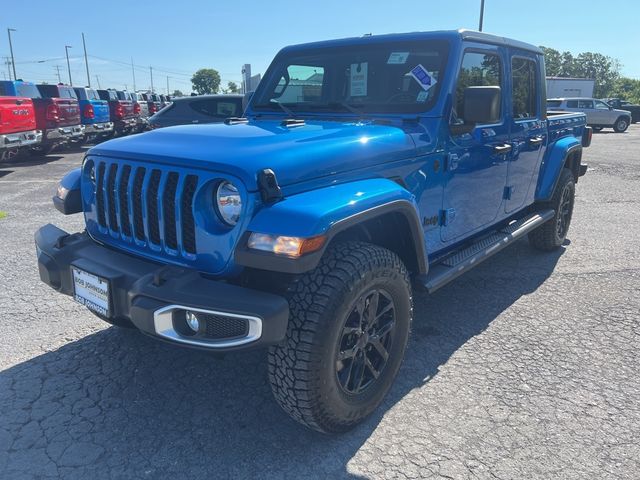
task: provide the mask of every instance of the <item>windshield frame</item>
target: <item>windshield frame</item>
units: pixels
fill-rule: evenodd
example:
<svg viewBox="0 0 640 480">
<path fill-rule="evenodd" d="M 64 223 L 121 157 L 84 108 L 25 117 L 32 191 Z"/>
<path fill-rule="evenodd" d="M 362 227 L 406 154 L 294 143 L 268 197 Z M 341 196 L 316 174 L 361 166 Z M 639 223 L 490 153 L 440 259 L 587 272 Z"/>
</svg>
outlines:
<svg viewBox="0 0 640 480">
<path fill-rule="evenodd" d="M 353 44 L 349 43 L 334 45 L 313 45 L 281 49 L 271 63 L 257 89 L 253 95 L 247 108 L 246 114 L 255 116 L 268 115 L 286 115 L 282 105 L 296 115 L 315 116 L 354 116 L 359 117 L 390 116 L 414 116 L 424 114 L 434 109 L 439 103 L 448 78 L 449 63 L 454 53 L 451 42 L 446 38 L 412 39 L 386 41 L 372 41 Z M 397 103 L 385 108 L 385 102 L 375 103 L 355 102 L 333 99 L 318 103 L 306 102 L 294 103 L 273 101 L 272 95 L 286 68 L 293 65 L 305 65 L 299 62 L 304 58 L 327 56 L 328 59 L 333 52 L 338 53 L 359 50 L 363 52 L 380 49 L 384 48 L 390 52 L 405 51 L 409 48 L 413 52 L 435 51 L 440 53 L 437 83 L 433 86 L 434 92 L 431 98 L 424 103 Z M 407 72 L 414 66 L 409 60 Z M 270 99 L 270 104 L 264 101 Z"/>
</svg>

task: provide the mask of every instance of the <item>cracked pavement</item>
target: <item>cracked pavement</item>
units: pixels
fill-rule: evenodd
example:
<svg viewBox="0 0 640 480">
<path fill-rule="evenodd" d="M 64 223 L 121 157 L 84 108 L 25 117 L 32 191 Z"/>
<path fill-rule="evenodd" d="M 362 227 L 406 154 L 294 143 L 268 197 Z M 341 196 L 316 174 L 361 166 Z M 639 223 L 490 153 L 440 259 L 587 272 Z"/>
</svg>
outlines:
<svg viewBox="0 0 640 480">
<path fill-rule="evenodd" d="M 49 156 L 45 162 L 0 165 L 0 210 L 8 212 L 0 225 L 0 479 L 62 478 L 390 478 L 571 479 L 638 478 L 640 455 L 640 125 L 633 125 L 626 134 L 597 133 L 583 159 L 591 168 L 578 184 L 575 212 L 567 246 L 553 255 L 535 252 L 522 240 L 431 296 L 416 292 L 416 317 L 404 365 L 383 406 L 359 428 L 343 436 L 329 437 L 307 431 L 290 420 L 274 402 L 267 381 L 264 351 L 236 354 L 217 359 L 206 353 L 177 348 L 127 330 L 110 327 L 72 301 L 39 282 L 32 235 L 39 226 L 50 221 L 71 232 L 83 227 L 80 216 L 63 217 L 50 204 L 57 180 L 69 169 L 81 163 L 81 151 Z"/>
</svg>

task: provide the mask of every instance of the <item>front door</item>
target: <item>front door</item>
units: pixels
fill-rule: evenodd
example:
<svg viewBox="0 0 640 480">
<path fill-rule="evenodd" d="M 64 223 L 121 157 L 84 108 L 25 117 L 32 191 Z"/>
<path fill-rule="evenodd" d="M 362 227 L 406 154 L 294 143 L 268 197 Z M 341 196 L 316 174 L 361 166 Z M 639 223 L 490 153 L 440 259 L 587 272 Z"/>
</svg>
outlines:
<svg viewBox="0 0 640 480">
<path fill-rule="evenodd" d="M 491 125 L 478 125 L 470 134 L 450 135 L 446 165 L 446 180 L 443 202 L 443 226 L 441 230 L 442 241 L 452 242 L 490 225 L 502 210 L 504 190 L 510 153 L 508 117 L 505 102 L 505 73 L 503 50 L 499 47 L 482 46 L 465 51 L 459 72 L 451 119 L 452 124 L 464 124 L 463 97 L 464 89 L 471 86 L 500 86 L 503 92 L 501 110 L 502 114 L 499 122 Z"/>
<path fill-rule="evenodd" d="M 513 149 L 509 160 L 507 185 L 505 189 L 505 195 L 506 199 L 505 212 L 510 213 L 520 209 L 533 195 L 535 173 L 539 171 L 539 164 L 545 147 L 548 141 L 546 127 L 543 121 L 543 106 L 541 98 L 541 84 L 544 80 L 540 78 L 537 58 L 534 53 L 519 52 L 511 57 L 511 144 Z"/>
</svg>

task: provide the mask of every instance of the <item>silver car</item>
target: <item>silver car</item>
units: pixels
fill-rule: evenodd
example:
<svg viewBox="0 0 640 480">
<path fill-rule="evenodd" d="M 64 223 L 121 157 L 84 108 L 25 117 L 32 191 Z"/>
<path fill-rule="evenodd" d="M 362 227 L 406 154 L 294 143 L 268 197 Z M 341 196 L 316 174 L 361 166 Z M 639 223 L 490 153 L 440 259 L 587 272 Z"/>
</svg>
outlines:
<svg viewBox="0 0 640 480">
<path fill-rule="evenodd" d="M 587 115 L 587 124 L 592 127 L 594 131 L 599 131 L 605 128 L 612 128 L 615 132 L 620 133 L 626 131 L 631 122 L 631 113 L 628 111 L 615 109 L 599 99 L 587 98 L 569 97 L 571 98 L 555 98 L 547 100 L 547 110 L 552 111 L 583 112 Z"/>
</svg>

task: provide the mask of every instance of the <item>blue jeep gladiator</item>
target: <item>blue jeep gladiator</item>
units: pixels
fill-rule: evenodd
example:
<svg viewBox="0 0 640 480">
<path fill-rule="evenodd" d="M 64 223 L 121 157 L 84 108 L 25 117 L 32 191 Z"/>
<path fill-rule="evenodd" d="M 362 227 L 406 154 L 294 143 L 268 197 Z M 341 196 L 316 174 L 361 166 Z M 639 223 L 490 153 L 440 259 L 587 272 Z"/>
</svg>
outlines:
<svg viewBox="0 0 640 480">
<path fill-rule="evenodd" d="M 70 235 L 49 223 L 35 234 L 41 279 L 56 290 L 70 296 L 113 325 L 134 327 L 162 341 L 219 352 L 267 347 L 269 377 L 276 400 L 296 420 L 321 432 L 339 432 L 353 427 L 380 405 L 402 363 L 412 320 L 412 284 L 433 292 L 527 234 L 532 247 L 547 251 L 563 246 L 572 216 L 576 181 L 587 171 L 580 159 L 592 136 L 583 114 L 547 114 L 543 52 L 532 45 L 470 30 L 370 36 L 287 47 L 278 53 L 248 104 L 243 118 L 229 118 L 224 124 L 172 127 L 100 144 L 88 152 L 81 167 L 63 177 L 53 201 L 64 214 L 83 213 L 87 229 Z"/>
</svg>

